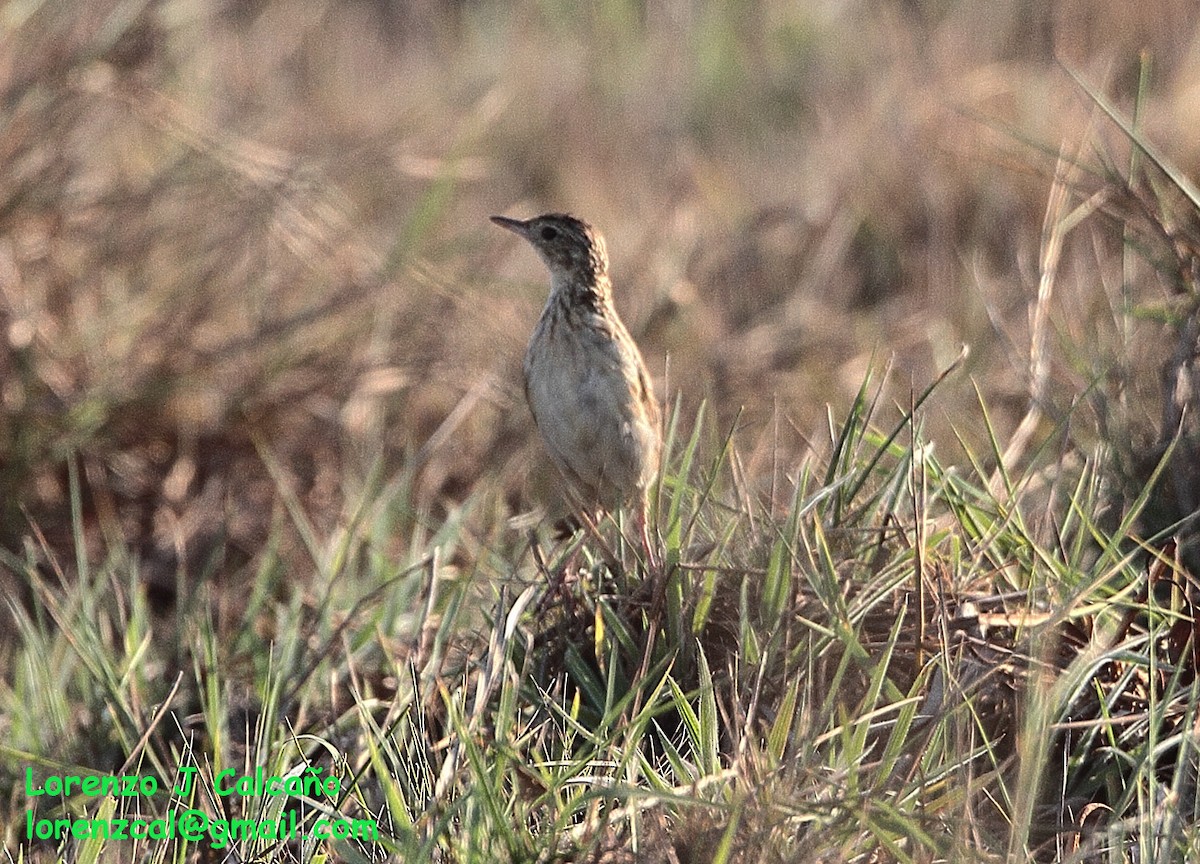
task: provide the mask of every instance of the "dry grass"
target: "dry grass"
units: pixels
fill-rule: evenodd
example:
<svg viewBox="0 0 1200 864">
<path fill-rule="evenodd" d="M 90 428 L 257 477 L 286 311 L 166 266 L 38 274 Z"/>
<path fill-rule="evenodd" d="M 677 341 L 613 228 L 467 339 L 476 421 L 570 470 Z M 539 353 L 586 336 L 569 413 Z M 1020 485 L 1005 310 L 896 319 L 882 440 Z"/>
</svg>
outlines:
<svg viewBox="0 0 1200 864">
<path fill-rule="evenodd" d="M 211 578 L 217 633 L 236 639 L 247 584 L 268 585 L 282 603 L 326 577 L 314 539 L 371 532 L 371 555 L 403 568 L 450 531 L 447 567 L 456 573 L 486 572 L 497 549 L 513 549 L 508 518 L 555 499 L 554 478 L 537 445 L 518 383 L 520 355 L 545 293 L 541 268 L 488 225 L 487 215 L 567 209 L 594 221 L 608 236 L 619 307 L 680 417 L 710 405 L 709 452 L 737 420 L 733 489 L 746 514 L 785 515 L 814 441 L 828 440 L 827 408 L 844 417 L 871 371 L 894 369 L 873 421 L 887 428 L 969 343 L 969 355 L 920 415 L 943 463 L 965 460 L 1018 433 L 1008 474 L 994 473 L 1002 446 L 984 467 L 998 496 L 1037 502 L 1047 516 L 1030 533 L 1052 546 L 1065 483 L 1104 446 L 1095 524 L 1115 528 L 1182 426 L 1164 490 L 1145 501 L 1145 534 L 1192 517 L 1196 445 L 1189 331 L 1196 321 L 1197 208 L 1068 74 L 1075 71 L 1187 176 L 1199 176 L 1200 11 L 1188 2 L 892 3 L 560 4 L 426 3 L 175 2 L 94 3 L 21 3 L 5 11 L 0 58 L 0 536 L 0 583 L 34 607 L 38 592 L 28 573 L 128 554 L 155 610 L 191 609 L 189 594 Z M 759 545 L 733 556 L 738 567 L 756 566 L 771 531 L 738 528 Z M 1020 475 L 1046 448 L 1059 450 L 1050 470 Z M 82 469 L 79 500 L 72 500 L 71 466 Z"/>
<path fill-rule="evenodd" d="M 895 356 L 899 381 L 928 382 L 969 343 L 969 376 L 983 388 L 1002 433 L 1022 417 L 1026 402 L 1027 330 L 1051 159 L 1017 146 L 1010 132 L 1056 150 L 1060 139 L 1090 147 L 1088 101 L 1054 61 L 1057 56 L 1130 107 L 1140 49 L 1154 64 L 1141 127 L 1186 170 L 1197 160 L 1188 105 L 1200 73 L 1187 54 L 1198 23 L 1188 5 L 1133 14 L 1120 5 L 1067 4 L 1029 16 L 1016 5 L 686 8 L 645 12 L 614 2 L 584 14 L 550 6 L 514 11 L 448 4 L 424 15 L 373 4 L 324 6 L 108 4 L 77 9 L 36 4 L 9 32 L 4 153 L 4 495 L 7 545 L 24 533 L 18 502 L 44 524 L 62 509 L 61 457 L 75 449 L 97 457 L 89 479 L 109 489 L 123 533 L 144 539 L 163 499 L 186 503 L 235 464 L 256 426 L 274 443 L 323 521 L 337 520 L 336 476 L 381 457 L 391 466 L 416 457 L 422 509 L 460 499 L 482 476 L 498 477 L 517 507 L 527 506 L 529 466 L 544 472 L 515 383 L 517 362 L 543 292 L 537 270 L 487 227 L 486 214 L 564 207 L 586 215 L 609 234 L 621 304 L 655 368 L 690 405 L 708 397 L 721 415 L 763 426 L 778 405 L 787 421 L 769 432 L 776 453 L 801 453 L 829 405 L 847 406 L 866 369 Z M 1126 299 L 1161 291 L 1142 273 L 1122 287 L 1113 234 L 1096 225 L 1069 238 L 1052 314 L 1051 394 L 1058 412 L 1115 363 L 1146 372 L 1140 330 L 1119 313 Z M 949 384 L 930 423 L 948 447 L 951 426 L 978 442 L 981 431 L 966 375 Z M 1130 409 L 1154 403 L 1157 381 L 1147 374 L 1128 383 L 1143 390 Z M 1097 333 L 1099 350 L 1073 357 Z M 178 545 L 164 528 L 156 546 Z"/>
</svg>

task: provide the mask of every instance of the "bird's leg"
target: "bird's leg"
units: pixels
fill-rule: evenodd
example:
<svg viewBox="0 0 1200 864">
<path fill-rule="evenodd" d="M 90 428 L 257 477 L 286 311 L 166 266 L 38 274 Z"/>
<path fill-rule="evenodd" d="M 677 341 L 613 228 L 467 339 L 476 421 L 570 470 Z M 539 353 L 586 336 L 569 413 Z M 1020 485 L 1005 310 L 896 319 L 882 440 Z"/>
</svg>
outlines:
<svg viewBox="0 0 1200 864">
<path fill-rule="evenodd" d="M 581 508 L 578 512 L 578 517 L 586 534 L 590 536 L 595 543 L 595 547 L 605 560 L 610 572 L 615 573 L 622 568 L 616 551 L 600 531 L 600 523 L 606 512 L 602 510 L 594 512 L 586 508 Z M 615 524 L 617 519 L 615 513 L 609 514 Z"/>
<path fill-rule="evenodd" d="M 651 534 L 649 520 L 649 503 L 644 498 L 637 509 L 636 523 L 643 550 L 645 554 L 647 570 L 652 574 L 658 574 L 662 567 Z"/>
<path fill-rule="evenodd" d="M 570 545 L 560 564 L 552 569 L 548 567 L 541 554 L 541 550 L 536 544 L 536 538 L 531 530 L 531 541 L 538 569 L 545 575 L 547 582 L 547 589 L 536 607 L 539 614 L 554 605 L 557 600 L 565 601 L 571 611 L 574 606 L 574 600 L 567 588 L 581 550 L 583 541 L 582 536 L 571 537 L 568 541 Z"/>
</svg>

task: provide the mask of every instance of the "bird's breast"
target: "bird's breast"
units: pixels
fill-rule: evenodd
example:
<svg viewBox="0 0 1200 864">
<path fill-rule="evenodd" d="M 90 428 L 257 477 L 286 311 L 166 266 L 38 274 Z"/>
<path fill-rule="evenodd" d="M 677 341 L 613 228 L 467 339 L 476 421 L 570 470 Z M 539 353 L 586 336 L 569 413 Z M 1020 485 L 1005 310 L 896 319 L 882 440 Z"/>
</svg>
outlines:
<svg viewBox="0 0 1200 864">
<path fill-rule="evenodd" d="M 657 466 L 657 430 L 649 421 L 640 386 L 640 356 L 620 339 L 608 320 L 600 315 L 549 306 L 539 321 L 525 358 L 526 395 L 538 429 L 556 463 L 588 498 L 623 499 L 646 485 Z"/>
</svg>

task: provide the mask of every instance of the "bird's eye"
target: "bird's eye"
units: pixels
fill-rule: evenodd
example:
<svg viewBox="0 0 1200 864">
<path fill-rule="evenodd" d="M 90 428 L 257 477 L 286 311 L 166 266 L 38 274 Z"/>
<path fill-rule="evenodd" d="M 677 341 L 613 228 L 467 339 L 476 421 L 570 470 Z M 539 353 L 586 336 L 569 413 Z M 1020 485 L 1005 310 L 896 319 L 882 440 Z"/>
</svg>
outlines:
<svg viewBox="0 0 1200 864">
<path fill-rule="evenodd" d="M 552 226 L 546 226 L 541 229 L 540 236 L 545 241 L 553 241 L 558 235 L 558 230 Z"/>
</svg>

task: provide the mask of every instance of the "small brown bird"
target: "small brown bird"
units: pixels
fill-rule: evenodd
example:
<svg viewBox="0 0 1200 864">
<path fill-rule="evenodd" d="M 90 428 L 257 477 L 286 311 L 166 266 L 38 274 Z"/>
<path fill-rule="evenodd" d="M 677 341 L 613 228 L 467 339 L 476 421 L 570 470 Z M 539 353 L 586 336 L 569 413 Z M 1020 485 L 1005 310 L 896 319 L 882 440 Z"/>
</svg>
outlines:
<svg viewBox="0 0 1200 864">
<path fill-rule="evenodd" d="M 493 215 L 492 221 L 524 238 L 534 247 L 551 273 L 550 295 L 532 336 L 524 361 L 525 394 L 536 424 L 550 454 L 580 506 L 615 513 L 618 506 L 631 501 L 637 506 L 638 529 L 649 561 L 655 563 L 647 525 L 648 493 L 659 467 L 661 445 L 660 412 L 641 353 L 620 318 L 613 304 L 604 237 L 587 223 L 570 215 L 553 213 L 522 220 Z"/>
</svg>

